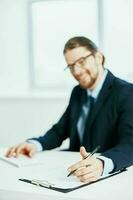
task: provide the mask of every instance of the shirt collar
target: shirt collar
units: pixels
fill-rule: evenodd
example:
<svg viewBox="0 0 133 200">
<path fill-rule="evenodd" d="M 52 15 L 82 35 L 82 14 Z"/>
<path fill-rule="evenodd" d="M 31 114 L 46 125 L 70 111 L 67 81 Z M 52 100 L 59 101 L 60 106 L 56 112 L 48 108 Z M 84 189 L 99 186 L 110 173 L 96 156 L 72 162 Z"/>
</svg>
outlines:
<svg viewBox="0 0 133 200">
<path fill-rule="evenodd" d="M 97 99 L 98 95 L 99 95 L 100 91 L 101 90 L 105 80 L 108 73 L 108 70 L 106 69 L 104 69 L 104 72 L 102 78 L 99 83 L 96 87 L 96 88 L 92 90 L 88 89 L 87 90 L 87 95 L 90 96 L 91 96 L 95 99 Z"/>
</svg>

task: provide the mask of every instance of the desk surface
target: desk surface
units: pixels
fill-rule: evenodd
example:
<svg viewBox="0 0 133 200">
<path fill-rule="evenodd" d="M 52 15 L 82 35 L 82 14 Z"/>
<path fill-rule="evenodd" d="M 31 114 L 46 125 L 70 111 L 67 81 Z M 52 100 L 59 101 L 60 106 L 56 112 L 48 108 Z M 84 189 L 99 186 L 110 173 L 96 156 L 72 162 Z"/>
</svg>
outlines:
<svg viewBox="0 0 133 200">
<path fill-rule="evenodd" d="M 0 200 L 24 200 L 22 199 L 29 200 L 29 199 L 36 200 L 56 200 L 54 199 L 63 200 L 95 200 L 99 199 L 106 200 L 106 199 L 111 200 L 133 200 L 132 179 L 133 181 L 133 167 L 128 168 L 128 171 L 112 177 L 110 178 L 85 187 L 66 194 L 61 193 L 43 188 L 39 187 L 19 181 L 17 179 L 22 178 L 29 176 L 37 178 L 38 177 L 42 177 L 53 164 L 58 171 L 60 168 L 60 166 L 68 168 L 67 167 L 80 159 L 79 153 L 71 152 L 57 151 L 48 151 L 37 154 L 44 162 L 44 164 L 40 165 L 29 166 L 23 167 L 18 168 L 0 160 Z"/>
</svg>

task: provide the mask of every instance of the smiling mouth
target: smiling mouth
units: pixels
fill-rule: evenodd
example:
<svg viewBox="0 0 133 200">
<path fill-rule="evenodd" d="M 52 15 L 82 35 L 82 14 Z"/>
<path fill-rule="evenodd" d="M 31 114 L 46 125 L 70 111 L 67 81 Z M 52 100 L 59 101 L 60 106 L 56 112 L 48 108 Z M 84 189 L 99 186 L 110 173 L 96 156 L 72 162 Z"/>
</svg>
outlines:
<svg viewBox="0 0 133 200">
<path fill-rule="evenodd" d="M 86 81 L 87 77 L 85 76 L 81 76 L 80 78 L 79 76 L 79 81 L 84 81 L 82 82 Z"/>
</svg>

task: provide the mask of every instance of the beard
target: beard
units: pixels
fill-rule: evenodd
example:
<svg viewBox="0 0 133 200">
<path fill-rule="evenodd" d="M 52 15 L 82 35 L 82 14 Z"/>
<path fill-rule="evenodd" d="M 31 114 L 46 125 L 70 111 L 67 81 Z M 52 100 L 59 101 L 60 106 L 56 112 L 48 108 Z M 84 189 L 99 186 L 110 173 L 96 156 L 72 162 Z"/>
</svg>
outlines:
<svg viewBox="0 0 133 200">
<path fill-rule="evenodd" d="M 97 70 L 96 74 L 92 75 L 89 70 L 86 70 L 86 72 L 88 75 L 87 77 L 87 74 L 84 80 L 80 79 L 82 80 L 78 79 L 80 80 L 77 80 L 82 88 L 88 89 L 86 88 L 90 89 L 89 88 L 91 89 L 97 80 L 99 73 Z"/>
</svg>

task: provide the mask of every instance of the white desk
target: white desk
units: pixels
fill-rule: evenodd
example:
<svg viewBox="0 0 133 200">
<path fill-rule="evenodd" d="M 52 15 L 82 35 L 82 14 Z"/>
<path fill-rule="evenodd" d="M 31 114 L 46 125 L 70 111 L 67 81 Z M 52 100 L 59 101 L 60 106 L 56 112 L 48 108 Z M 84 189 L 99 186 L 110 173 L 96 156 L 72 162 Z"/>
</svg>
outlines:
<svg viewBox="0 0 133 200">
<path fill-rule="evenodd" d="M 47 173 L 48 167 L 55 166 L 59 171 L 59 166 L 63 166 L 67 167 L 75 162 L 80 159 L 79 153 L 65 152 L 50 151 L 44 152 L 39 154 L 39 155 L 45 164 L 41 165 L 30 166 L 18 168 L 11 165 L 0 160 L 0 200 L 56 200 L 54 199 L 61 200 L 118 200 L 133 200 L 133 191 L 132 187 L 133 183 L 133 167 L 130 167 L 127 172 L 124 172 L 119 175 L 113 176 L 113 177 L 82 188 L 66 194 L 39 187 L 24 182 L 18 181 L 18 178 L 25 178 L 30 175 L 30 176 L 35 178 L 40 177 L 43 179 L 44 174 Z"/>
</svg>

